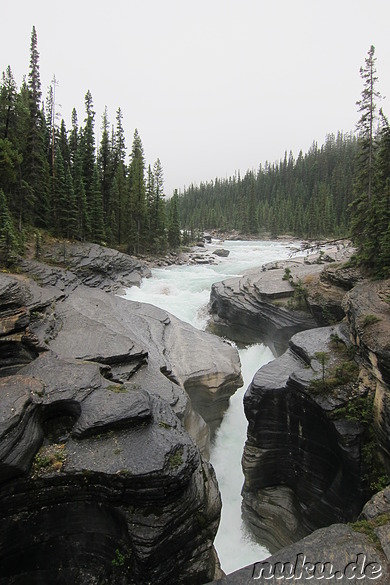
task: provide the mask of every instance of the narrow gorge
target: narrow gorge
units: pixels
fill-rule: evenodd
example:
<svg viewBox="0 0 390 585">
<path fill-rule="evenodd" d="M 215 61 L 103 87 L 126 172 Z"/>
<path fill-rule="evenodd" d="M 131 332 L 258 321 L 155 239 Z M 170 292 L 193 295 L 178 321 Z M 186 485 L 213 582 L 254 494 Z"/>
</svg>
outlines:
<svg viewBox="0 0 390 585">
<path fill-rule="evenodd" d="M 247 273 L 243 277 L 214 284 L 211 295 L 211 328 L 240 341 L 266 340 L 280 356 L 256 373 L 244 397 L 245 412 L 248 422 L 248 434 L 243 456 L 244 481 L 243 492 L 243 516 L 251 529 L 273 554 L 256 574 L 256 565 L 251 565 L 220 580 L 220 584 L 249 584 L 255 576 L 259 583 L 276 582 L 280 579 L 294 577 L 294 572 L 288 572 L 303 552 L 314 563 L 311 574 L 293 580 L 300 583 L 313 578 L 330 580 L 329 565 L 337 566 L 337 579 L 347 582 L 356 577 L 343 570 L 361 554 L 373 561 L 378 570 L 375 576 L 360 575 L 361 582 L 387 583 L 389 574 L 390 488 L 380 489 L 389 483 L 388 412 L 389 290 L 389 281 L 372 282 L 364 279 L 359 271 L 337 254 L 323 265 L 323 252 L 315 265 L 289 261 Z M 279 567 L 279 574 L 272 573 L 273 567 Z M 318 564 L 318 575 L 312 574 Z"/>
<path fill-rule="evenodd" d="M 303 553 L 316 562 L 331 562 L 343 568 L 361 553 L 380 570 L 376 583 L 389 583 L 390 487 L 371 497 L 390 476 L 388 398 L 389 282 L 367 282 L 354 267 L 343 267 L 350 251 L 343 248 L 296 258 L 297 246 L 287 242 L 264 242 L 260 251 L 255 242 L 230 242 L 228 253 L 214 255 L 212 245 L 200 251 L 194 265 L 152 271 L 128 256 L 94 245 L 71 244 L 46 250 L 44 262 L 23 259 L 16 274 L 0 273 L 0 451 L 1 585 L 64 583 L 93 584 L 240 584 L 280 582 L 255 573 L 260 563 L 293 563 Z M 251 358 L 264 364 L 250 380 L 243 401 L 248 424 L 246 443 L 237 449 L 243 451 L 242 506 L 243 522 L 223 529 L 239 558 L 246 537 L 253 552 L 225 577 L 214 544 L 221 516 L 219 481 L 209 460 L 223 433 L 239 443 L 233 427 L 247 423 L 223 418 L 230 402 L 240 404 L 242 381 L 239 354 L 234 344 L 203 330 L 208 329 L 241 344 L 267 343 L 277 359 L 265 348 Z M 224 499 L 222 514 L 230 514 L 230 502 Z M 239 492 L 234 494 L 236 508 L 242 504 Z"/>
</svg>

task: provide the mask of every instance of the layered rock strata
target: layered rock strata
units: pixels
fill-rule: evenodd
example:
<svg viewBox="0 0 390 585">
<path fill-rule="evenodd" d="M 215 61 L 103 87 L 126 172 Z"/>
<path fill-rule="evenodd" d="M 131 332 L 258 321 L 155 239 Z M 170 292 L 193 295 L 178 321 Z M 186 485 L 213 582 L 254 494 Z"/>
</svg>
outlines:
<svg viewBox="0 0 390 585">
<path fill-rule="evenodd" d="M 348 352 L 349 343 L 347 327 L 338 325 L 298 333 L 292 337 L 289 349 L 282 356 L 260 369 L 255 376 L 244 397 L 245 412 L 248 420 L 248 435 L 243 457 L 245 480 L 243 491 L 243 505 L 246 521 L 270 550 L 274 551 L 295 541 L 319 527 L 356 518 L 365 500 L 361 455 L 361 446 L 364 426 L 356 417 L 348 416 L 354 405 L 367 398 L 367 390 L 358 385 L 358 366 Z"/>
<path fill-rule="evenodd" d="M 1 455 L 0 518 L 1 564 L 0 583 L 10 585 L 14 583 L 67 584 L 114 583 L 202 583 L 213 574 L 216 565 L 212 544 L 219 520 L 220 502 L 218 488 L 212 469 L 203 459 L 165 400 L 131 384 L 117 384 L 105 378 L 106 369 L 97 364 L 62 358 L 48 352 L 9 378 L 1 378 Z"/>
<path fill-rule="evenodd" d="M 328 294 L 329 284 L 319 278 L 325 266 L 316 263 L 310 264 L 302 260 L 279 262 L 246 272 L 242 277 L 230 279 L 213 284 L 210 296 L 210 306 L 211 317 L 209 325 L 210 330 L 216 333 L 244 343 L 264 342 L 279 356 L 287 349 L 289 340 L 297 332 L 328 324 L 329 322 L 343 318 L 344 313 L 341 307 L 341 295 Z"/>
<path fill-rule="evenodd" d="M 374 409 L 374 424 L 384 472 L 390 478 L 390 325 L 390 280 L 359 283 L 345 295 L 344 306 L 350 324 L 352 340 L 359 349 L 365 373 L 366 383 L 371 385 L 375 394 Z"/>
<path fill-rule="evenodd" d="M 256 583 L 262 585 L 289 582 L 299 585 L 310 583 L 336 582 L 345 585 L 352 583 L 387 585 L 390 580 L 390 552 L 389 547 L 390 515 L 390 495 L 388 489 L 376 496 L 364 507 L 360 521 L 352 525 L 336 524 L 319 530 L 265 559 L 236 571 L 208 585 L 252 585 Z"/>
<path fill-rule="evenodd" d="M 218 526 L 221 503 L 214 473 L 198 449 L 207 456 L 210 428 L 192 405 L 186 387 L 197 404 L 206 411 L 207 400 L 211 403 L 210 426 L 217 425 L 230 396 L 241 383 L 239 355 L 229 344 L 197 330 L 155 307 L 131 302 L 81 284 L 78 276 L 59 267 L 47 267 L 32 261 L 29 270 L 34 270 L 35 280 L 0 274 L 0 344 L 3 348 L 0 378 L 0 582 L 9 585 L 19 583 L 103 583 L 203 583 L 219 573 L 218 562 L 212 542 Z"/>
</svg>

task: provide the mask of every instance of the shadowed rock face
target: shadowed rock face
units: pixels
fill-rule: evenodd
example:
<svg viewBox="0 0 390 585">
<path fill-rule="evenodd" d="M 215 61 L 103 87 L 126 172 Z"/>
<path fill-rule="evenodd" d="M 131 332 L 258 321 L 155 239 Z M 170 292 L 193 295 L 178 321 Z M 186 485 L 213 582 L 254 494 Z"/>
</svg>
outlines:
<svg viewBox="0 0 390 585">
<path fill-rule="evenodd" d="M 80 584 L 93 582 L 128 583 L 204 582 L 214 571 L 212 541 L 219 521 L 220 501 L 215 477 L 209 465 L 202 460 L 197 449 L 165 401 L 131 385 L 114 384 L 103 377 L 98 364 L 86 364 L 47 353 L 12 377 L 1 379 L 1 459 L 0 514 L 1 566 L 0 583 L 68 583 L 74 580 Z"/>
<path fill-rule="evenodd" d="M 211 425 L 221 418 L 229 396 L 241 382 L 238 354 L 229 344 L 201 332 L 150 305 L 135 303 L 78 284 L 60 269 L 56 269 L 55 286 L 40 287 L 33 281 L 1 275 L 0 343 L 4 348 L 11 335 L 15 350 L 0 370 L 0 584 L 84 584 L 99 583 L 122 584 L 165 583 L 200 584 L 211 579 L 219 572 L 213 542 L 219 520 L 221 502 L 213 470 L 203 458 L 188 432 L 207 456 L 210 428 L 195 409 L 186 391 L 187 385 L 196 402 L 197 387 L 200 391 L 199 404 L 211 402 Z M 24 339 L 29 339 L 33 352 L 21 360 Z"/>
<path fill-rule="evenodd" d="M 368 585 L 374 583 L 381 585 L 388 585 L 390 577 L 390 568 L 388 550 L 387 546 L 383 549 L 365 534 L 358 532 L 343 524 L 335 524 L 329 527 L 317 530 L 310 535 L 296 543 L 285 548 L 264 560 L 234 572 L 219 580 L 213 581 L 213 585 L 252 585 L 256 582 L 260 585 L 286 583 L 301 585 L 308 583 L 329 583 L 336 582 L 345 585 L 356 582 Z M 388 532 L 388 524 L 382 528 Z"/>
<path fill-rule="evenodd" d="M 325 365 L 328 372 L 336 370 L 345 361 L 345 353 L 330 346 L 332 336 L 336 335 L 343 347 L 349 343 L 346 328 L 337 326 L 306 331 L 295 335 L 291 340 L 290 349 L 282 356 L 258 370 L 244 397 L 245 412 L 248 420 L 248 438 L 244 450 L 243 463 L 245 482 L 243 490 L 244 514 L 252 529 L 273 552 L 295 541 L 316 528 L 340 521 L 349 521 L 356 517 L 365 501 L 362 483 L 360 449 L 363 427 L 359 422 L 338 415 L 337 411 L 345 407 L 351 399 L 358 395 L 351 382 L 333 389 L 321 389 L 322 366 L 319 359 L 326 351 L 332 360 Z M 312 384 L 312 379 L 317 379 L 317 386 Z"/>
<path fill-rule="evenodd" d="M 279 268 L 264 270 L 259 269 L 248 271 L 243 277 L 230 279 L 213 284 L 210 296 L 210 309 L 211 313 L 210 330 L 220 334 L 224 334 L 237 341 L 246 343 L 265 342 L 276 354 L 281 354 L 285 350 L 292 335 L 300 331 L 319 326 L 308 310 L 290 310 L 287 305 L 289 300 L 293 299 L 294 289 L 288 280 L 283 280 L 284 271 Z M 304 278 L 305 274 L 320 272 L 321 266 L 307 266 L 299 264 L 294 267 L 297 278 Z"/>
<path fill-rule="evenodd" d="M 390 477 L 390 336 L 389 308 L 390 290 L 390 280 L 367 282 L 357 285 L 346 295 L 344 305 L 351 327 L 351 332 L 354 342 L 360 349 L 367 375 L 371 376 L 375 390 L 374 415 L 375 428 L 381 452 L 383 464 L 386 471 Z"/>
</svg>

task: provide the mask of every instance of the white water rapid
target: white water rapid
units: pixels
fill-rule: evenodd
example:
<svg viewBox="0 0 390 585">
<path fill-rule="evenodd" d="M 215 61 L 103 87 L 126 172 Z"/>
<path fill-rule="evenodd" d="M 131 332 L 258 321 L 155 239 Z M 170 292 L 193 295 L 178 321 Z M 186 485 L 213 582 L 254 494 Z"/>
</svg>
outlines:
<svg viewBox="0 0 390 585">
<path fill-rule="evenodd" d="M 261 343 L 239 350 L 244 384 L 230 400 L 230 405 L 218 430 L 212 447 L 210 460 L 216 471 L 223 502 L 221 521 L 215 544 L 223 571 L 228 573 L 251 563 L 259 561 L 269 555 L 268 551 L 256 543 L 244 526 L 241 517 L 241 491 L 243 480 L 241 461 L 247 426 L 242 403 L 243 395 L 257 369 L 274 358 L 271 351 Z M 146 302 L 165 309 L 179 318 L 190 323 L 200 329 L 204 329 L 207 322 L 207 307 L 212 283 L 241 274 L 250 268 L 259 267 L 268 262 L 286 259 L 292 251 L 296 251 L 296 243 L 264 241 L 226 241 L 222 243 L 214 242 L 206 247 L 211 251 L 219 247 L 230 250 L 228 258 L 221 258 L 217 265 L 172 266 L 167 268 L 153 269 L 151 278 L 143 280 L 140 288 L 133 287 L 127 291 L 124 297 L 131 300 Z"/>
</svg>

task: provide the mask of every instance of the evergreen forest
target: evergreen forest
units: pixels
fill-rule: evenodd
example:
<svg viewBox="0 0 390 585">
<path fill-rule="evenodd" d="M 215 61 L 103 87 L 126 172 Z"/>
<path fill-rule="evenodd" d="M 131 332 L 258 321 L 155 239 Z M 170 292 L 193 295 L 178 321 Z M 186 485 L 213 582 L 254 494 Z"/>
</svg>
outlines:
<svg viewBox="0 0 390 585">
<path fill-rule="evenodd" d="M 77 111 L 73 108 L 70 129 L 66 128 L 65 120 L 58 121 L 55 97 L 57 82 L 54 77 L 43 100 L 40 78 L 37 32 L 33 26 L 31 37 L 29 73 L 18 90 L 10 65 L 2 75 L 0 90 L 0 247 L 3 256 L 9 259 L 16 251 L 22 252 L 25 236 L 32 229 L 36 235 L 47 232 L 56 237 L 107 244 L 133 254 L 164 252 L 169 247 L 176 247 L 180 242 L 177 195 L 170 207 L 170 218 L 166 214 L 162 163 L 158 159 L 151 165 L 146 165 L 141 137 L 135 129 L 128 164 L 121 108 L 117 109 L 115 124 L 111 126 L 105 108 L 100 129 L 100 143 L 96 144 L 95 132 L 96 116 L 90 91 L 85 94 L 85 109 L 83 122 L 79 124 Z"/>
<path fill-rule="evenodd" d="M 187 243 L 203 230 L 238 231 L 244 236 L 261 237 L 288 234 L 301 238 L 332 238 L 351 237 L 357 248 L 356 260 L 370 273 L 384 277 L 390 276 L 390 126 L 387 118 L 378 105 L 382 97 L 377 89 L 375 47 L 371 46 L 360 72 L 363 86 L 357 105 L 360 117 L 355 132 L 329 134 L 321 147 L 315 141 L 307 153 L 300 152 L 296 159 L 291 152 L 278 162 L 261 164 L 256 170 L 187 187 L 179 196 L 177 190 L 169 201 L 165 201 L 163 169 L 159 158 L 152 164 L 146 164 L 140 133 L 135 129 L 131 149 L 127 154 L 122 112 L 118 106 L 114 125 L 109 122 L 107 108 L 103 112 L 99 129 L 100 141 L 96 142 L 96 115 L 90 90 L 85 93 L 83 118 L 81 123 L 74 108 L 69 129 L 56 113 L 56 80 L 54 76 L 44 99 L 41 88 L 37 31 L 32 27 L 29 72 L 18 89 L 10 65 L 2 74 L 0 85 L 0 254 L 2 262 L 10 263 L 17 253 L 23 253 L 26 238 L 46 233 L 54 237 L 93 242 L 114 247 L 131 254 L 161 254 Z"/>
<path fill-rule="evenodd" d="M 377 107 L 382 98 L 377 86 L 375 47 L 371 45 L 360 72 L 363 85 L 360 98 L 356 103 L 360 117 L 354 133 L 329 134 L 321 148 L 314 142 L 306 154 L 300 152 L 296 160 L 291 152 L 277 163 L 261 165 L 256 171 L 250 170 L 242 178 L 239 173 L 227 179 L 220 179 L 187 188 L 179 199 L 182 224 L 186 230 L 201 229 L 236 230 L 244 234 L 261 237 L 265 235 L 276 237 L 281 234 L 289 234 L 301 238 L 330 238 L 351 237 L 357 249 L 355 260 L 369 274 L 381 277 L 390 277 L 390 124 L 382 109 Z"/>
<path fill-rule="evenodd" d="M 353 135 L 340 134 L 327 136 L 325 144 L 320 148 L 315 142 L 305 155 L 300 152 L 296 161 L 291 153 L 278 163 L 260 165 L 257 171 L 249 170 L 242 178 L 239 173 L 227 179 L 219 179 L 197 186 L 191 185 L 180 198 L 180 215 L 184 226 L 189 229 L 199 226 L 208 230 L 219 229 L 223 231 L 235 230 L 250 235 L 259 235 L 270 234 L 272 238 L 282 234 L 291 234 L 298 237 L 316 238 L 345 235 L 348 229 L 348 206 L 352 202 L 357 140 Z"/>
</svg>

